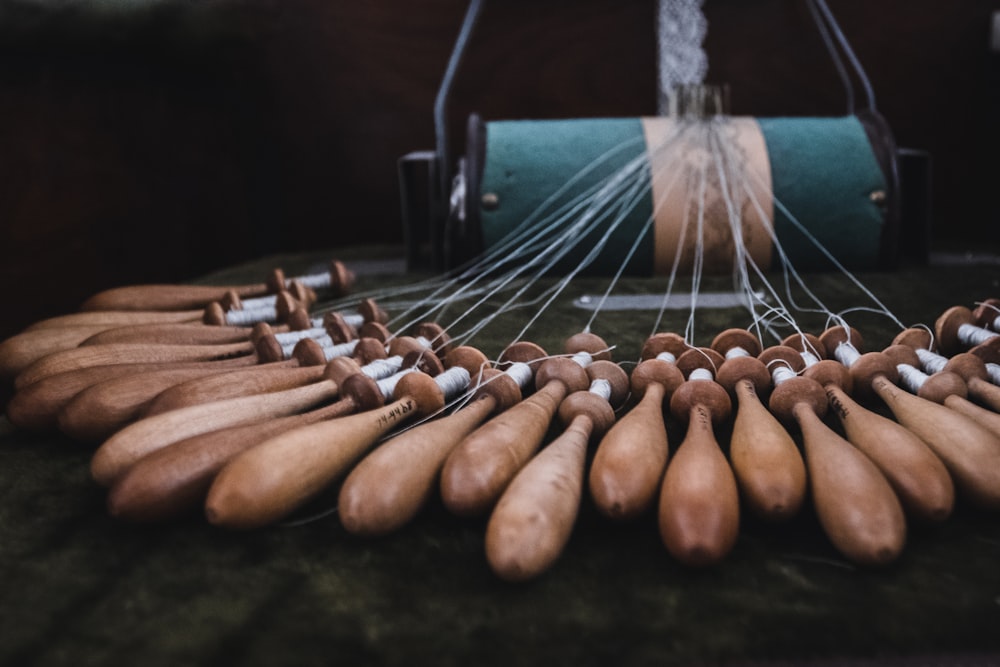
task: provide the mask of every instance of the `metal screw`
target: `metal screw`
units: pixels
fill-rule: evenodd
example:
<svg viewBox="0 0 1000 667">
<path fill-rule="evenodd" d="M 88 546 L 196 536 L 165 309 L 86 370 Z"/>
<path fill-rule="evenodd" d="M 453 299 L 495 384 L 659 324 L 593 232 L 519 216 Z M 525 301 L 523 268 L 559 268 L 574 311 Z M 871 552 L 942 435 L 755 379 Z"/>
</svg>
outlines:
<svg viewBox="0 0 1000 667">
<path fill-rule="evenodd" d="M 489 192 L 490 193 L 484 193 L 481 198 L 481 205 L 486 210 L 496 210 L 499 206 L 499 198 L 497 194 Z"/>
<path fill-rule="evenodd" d="M 871 202 L 877 205 L 881 205 L 885 203 L 887 198 L 887 193 L 883 190 L 877 190 L 870 193 L 870 198 Z"/>
</svg>

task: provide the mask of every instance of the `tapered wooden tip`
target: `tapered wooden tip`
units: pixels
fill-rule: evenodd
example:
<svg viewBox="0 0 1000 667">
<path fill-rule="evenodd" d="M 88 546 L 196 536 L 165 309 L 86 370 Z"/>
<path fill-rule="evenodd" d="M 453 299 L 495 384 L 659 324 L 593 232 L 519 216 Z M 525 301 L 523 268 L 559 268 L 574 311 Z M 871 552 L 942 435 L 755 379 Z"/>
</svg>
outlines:
<svg viewBox="0 0 1000 667">
<path fill-rule="evenodd" d="M 808 368 L 804 372 L 804 376 L 817 382 L 820 386 L 825 387 L 831 384 L 836 386 L 849 395 L 853 389 L 853 379 L 850 371 L 842 364 L 836 361 L 827 359 L 819 362 Z"/>
<path fill-rule="evenodd" d="M 432 348 L 437 355 L 443 359 L 446 354 L 453 348 L 450 337 L 441 325 L 435 322 L 425 322 L 418 325 L 415 332 L 416 336 L 424 338 L 430 342 Z"/>
<path fill-rule="evenodd" d="M 388 314 L 372 299 L 366 298 L 358 305 L 358 312 L 363 318 L 365 322 L 375 322 L 383 324 L 387 323 L 389 319 Z"/>
<path fill-rule="evenodd" d="M 930 375 L 917 392 L 920 397 L 943 405 L 947 397 L 952 396 L 967 397 L 967 386 L 963 379 L 956 373 L 944 371 Z"/>
<path fill-rule="evenodd" d="M 994 298 L 988 298 L 980 303 L 972 312 L 976 325 L 985 328 L 991 328 L 996 319 L 1000 316 L 1000 299 Z"/>
<path fill-rule="evenodd" d="M 981 358 L 971 353 L 966 352 L 957 354 L 946 362 L 943 370 L 953 372 L 959 375 L 967 382 L 974 378 L 978 378 L 982 380 L 989 380 L 989 375 L 985 363 Z"/>
<path fill-rule="evenodd" d="M 715 380 L 721 385 L 732 395 L 735 391 L 736 383 L 745 378 L 751 382 L 758 393 L 762 393 L 770 387 L 771 381 L 771 375 L 764 363 L 755 357 L 734 357 L 725 361 L 719 369 Z"/>
<path fill-rule="evenodd" d="M 374 338 L 384 343 L 386 343 L 393 338 L 392 334 L 383 323 L 373 322 L 365 322 L 358 330 L 358 335 L 361 337 Z"/>
<path fill-rule="evenodd" d="M 545 361 L 536 373 L 535 381 L 536 389 L 540 389 L 549 383 L 555 381 L 562 383 L 567 389 L 567 393 L 584 390 L 589 387 L 590 381 L 586 371 L 581 366 L 570 359 L 563 357 L 556 357 Z"/>
<path fill-rule="evenodd" d="M 337 344 L 341 344 L 353 340 L 358 337 L 359 333 L 354 327 L 347 323 L 341 314 L 337 312 L 329 312 L 323 316 L 323 326 L 330 338 Z"/>
<path fill-rule="evenodd" d="M 260 337 L 256 342 L 254 347 L 259 359 L 265 363 L 280 361 L 284 359 L 284 353 L 282 347 L 273 334 L 268 334 Z M 316 342 L 309 339 L 313 344 L 319 346 Z"/>
<path fill-rule="evenodd" d="M 343 263 L 338 260 L 332 260 L 329 268 L 331 279 L 330 289 L 334 296 L 343 296 L 349 293 L 353 286 L 356 278 L 354 272 L 347 268 Z"/>
<path fill-rule="evenodd" d="M 560 421 L 564 426 L 568 426 L 575 418 L 581 415 L 587 416 L 592 424 L 591 438 L 600 437 L 611 427 L 615 420 L 614 413 L 608 402 L 599 396 L 589 391 L 579 391 L 571 394 L 564 399 L 558 410 L 558 414 Z"/>
<path fill-rule="evenodd" d="M 286 278 L 284 272 L 281 268 L 277 267 L 270 271 L 266 278 L 265 282 L 269 293 L 276 294 L 286 289 Z"/>
<path fill-rule="evenodd" d="M 387 353 L 385 345 L 376 339 L 370 338 L 360 338 L 351 356 L 361 364 L 364 365 L 379 359 L 383 359 L 387 358 Z"/>
<path fill-rule="evenodd" d="M 919 362 L 913 349 L 905 346 L 891 346 L 882 353 L 876 352 L 864 353 L 849 369 L 853 381 L 854 393 L 859 401 L 866 401 L 874 398 L 873 380 L 881 375 L 894 384 L 898 383 L 899 375 L 897 368 L 897 363 L 905 363 L 914 365 L 910 362 Z"/>
</svg>

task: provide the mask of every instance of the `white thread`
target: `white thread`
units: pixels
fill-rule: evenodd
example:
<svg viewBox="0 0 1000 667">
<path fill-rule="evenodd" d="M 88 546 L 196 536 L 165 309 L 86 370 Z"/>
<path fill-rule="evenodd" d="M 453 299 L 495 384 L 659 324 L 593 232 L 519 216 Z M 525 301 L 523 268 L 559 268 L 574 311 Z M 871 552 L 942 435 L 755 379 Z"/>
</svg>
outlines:
<svg viewBox="0 0 1000 667">
<path fill-rule="evenodd" d="M 328 361 L 336 357 L 343 357 L 353 354 L 357 346 L 359 341 L 356 339 L 342 344 L 325 347 L 323 349 L 325 359 Z"/>
<path fill-rule="evenodd" d="M 421 346 L 428 349 L 431 348 L 431 342 L 426 338 L 422 336 L 416 336 L 415 339 Z"/>
<path fill-rule="evenodd" d="M 379 380 L 385 378 L 398 371 L 403 363 L 403 356 L 396 355 L 385 359 L 377 359 L 361 367 L 361 372 L 368 377 L 375 380 Z"/>
<path fill-rule="evenodd" d="M 774 385 L 776 386 L 784 382 L 797 376 L 793 370 L 787 366 L 783 365 L 776 365 L 772 371 L 772 377 Z"/>
<path fill-rule="evenodd" d="M 1000 385 L 1000 365 L 993 363 L 986 363 L 985 366 L 990 378 L 990 382 L 997 385 Z"/>
<path fill-rule="evenodd" d="M 365 319 L 361 314 L 355 313 L 349 313 L 347 314 L 342 314 L 342 317 L 345 323 L 350 326 L 355 328 L 359 327 L 365 323 Z"/>
<path fill-rule="evenodd" d="M 844 342 L 840 342 L 834 352 L 834 354 L 839 361 L 845 366 L 849 368 L 860 358 L 860 354 L 852 344 Z"/>
<path fill-rule="evenodd" d="M 656 359 L 672 364 L 676 364 L 676 356 L 669 352 L 660 352 L 656 357 Z"/>
<path fill-rule="evenodd" d="M 449 400 L 463 391 L 468 387 L 471 381 L 471 376 L 468 370 L 460 366 L 455 366 L 434 377 L 434 381 L 441 390 L 444 395 L 446 400 Z"/>
<path fill-rule="evenodd" d="M 607 379 L 601 378 L 597 378 L 592 381 L 588 391 L 602 397 L 605 401 L 610 401 L 612 389 L 611 384 Z"/>
<path fill-rule="evenodd" d="M 714 378 L 713 374 L 709 369 L 701 368 L 695 368 L 689 375 L 689 380 L 713 380 Z"/>
<path fill-rule="evenodd" d="M 571 357 L 573 361 L 582 367 L 585 368 L 589 367 L 592 363 L 593 359 L 591 355 L 588 352 L 582 351 L 576 353 Z"/>
<path fill-rule="evenodd" d="M 401 378 L 407 374 L 412 372 L 416 372 L 416 368 L 410 367 L 398 372 L 386 378 L 377 381 L 376 385 L 386 400 L 391 400 L 396 386 Z"/>
<path fill-rule="evenodd" d="M 990 323 L 990 327 L 994 330 L 996 331 L 1000 331 L 1000 316 L 998 316 Z"/>
<path fill-rule="evenodd" d="M 968 323 L 959 325 L 957 334 L 959 341 L 965 345 L 971 347 L 976 346 L 1000 335 L 1000 333 L 994 332 Z"/>
<path fill-rule="evenodd" d="M 241 310 L 252 310 L 260 308 L 273 307 L 277 304 L 277 294 L 269 295 L 241 300 Z"/>
<path fill-rule="evenodd" d="M 253 324 L 260 322 L 273 322 L 277 320 L 277 310 L 273 307 L 266 307 L 264 308 L 240 310 L 236 311 L 227 311 L 225 314 L 225 320 L 227 325 L 239 326 Z"/>
<path fill-rule="evenodd" d="M 274 334 L 274 338 L 279 344 L 283 345 L 291 343 L 293 344 L 305 338 L 312 338 L 326 334 L 326 329 L 320 326 L 307 329 L 285 332 L 281 332 Z"/>
<path fill-rule="evenodd" d="M 519 387 L 524 388 L 530 383 L 533 377 L 533 372 L 531 368 L 528 364 L 520 362 L 515 362 L 508 368 L 504 372 L 512 378 L 516 382 Z"/>
<path fill-rule="evenodd" d="M 292 287 L 293 281 L 297 281 L 305 287 L 312 289 L 322 289 L 330 286 L 332 282 L 331 275 L 328 271 L 323 273 L 298 276 L 290 278 L 286 278 L 285 283 L 286 287 Z"/>
<path fill-rule="evenodd" d="M 925 349 L 919 348 L 915 350 L 923 368 L 930 374 L 938 373 L 944 370 L 944 368 L 948 361 L 946 357 L 937 354 Z"/>
<path fill-rule="evenodd" d="M 820 359 L 810 351 L 804 351 L 799 353 L 803 359 L 807 368 L 819 363 Z"/>
<path fill-rule="evenodd" d="M 899 372 L 900 380 L 912 393 L 917 394 L 928 378 L 928 376 L 920 370 L 913 366 L 908 364 L 897 364 L 896 368 Z"/>
<path fill-rule="evenodd" d="M 734 346 L 725 352 L 725 357 L 727 360 L 739 357 L 743 357 L 750 356 L 749 352 L 743 348 L 739 346 Z"/>
</svg>

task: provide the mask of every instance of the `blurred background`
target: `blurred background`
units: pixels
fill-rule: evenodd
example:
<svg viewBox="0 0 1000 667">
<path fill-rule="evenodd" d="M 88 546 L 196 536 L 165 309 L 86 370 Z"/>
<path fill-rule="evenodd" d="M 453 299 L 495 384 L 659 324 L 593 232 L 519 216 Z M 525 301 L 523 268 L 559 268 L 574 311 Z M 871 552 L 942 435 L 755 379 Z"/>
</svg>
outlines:
<svg viewBox="0 0 1000 667">
<path fill-rule="evenodd" d="M 434 147 L 432 103 L 466 7 L 465 0 L 347 2 L 340 0 L 134 0 L 4 0 L 0 6 L 0 276 L 3 280 L 1 338 L 42 317 L 67 312 L 100 288 L 129 283 L 180 281 L 249 259 L 281 252 L 403 242 L 396 162 L 406 152 Z M 1000 240 L 1000 207 L 996 193 L 1000 101 L 1000 56 L 990 45 L 995 1 L 972 0 L 956 3 L 927 0 L 828 0 L 872 81 L 879 104 L 900 145 L 932 153 L 930 249 L 969 261 L 989 261 Z M 474 110 L 487 119 L 649 115 L 656 112 L 656 0 L 506 0 L 488 2 L 455 85 L 451 114 L 455 148 L 461 148 L 464 118 Z M 707 0 L 709 81 L 730 84 L 733 114 L 765 116 L 842 114 L 845 96 L 803 0 Z"/>
</svg>

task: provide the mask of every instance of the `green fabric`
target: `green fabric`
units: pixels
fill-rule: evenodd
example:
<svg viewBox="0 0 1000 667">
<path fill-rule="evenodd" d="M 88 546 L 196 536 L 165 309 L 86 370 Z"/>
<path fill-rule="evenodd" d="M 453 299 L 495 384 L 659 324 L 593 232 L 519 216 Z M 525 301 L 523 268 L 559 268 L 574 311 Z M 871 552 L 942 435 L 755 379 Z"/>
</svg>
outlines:
<svg viewBox="0 0 1000 667">
<path fill-rule="evenodd" d="M 789 213 L 843 264 L 854 269 L 874 268 L 878 261 L 884 212 L 871 198 L 872 192 L 886 190 L 886 181 L 876 161 L 863 128 L 854 116 L 839 118 L 775 118 L 758 120 L 768 149 L 775 203 L 775 229 L 783 248 L 796 266 L 804 270 L 826 269 L 832 265 L 790 218 Z M 499 205 L 494 209 L 481 208 L 484 247 L 495 248 L 511 231 L 532 223 L 607 179 L 646 149 L 640 119 L 575 119 L 534 121 L 504 121 L 488 123 L 485 162 L 481 192 L 496 195 Z M 652 201 L 646 184 L 644 196 L 610 237 L 608 243 L 585 273 L 596 275 L 613 275 L 652 215 Z M 612 221 L 614 214 L 602 209 L 602 225 L 555 267 L 558 273 L 572 269 L 595 245 Z M 653 265 L 653 235 L 647 232 L 624 273 L 632 275 L 650 275 Z M 560 229 L 581 218 L 577 215 L 559 224 Z M 547 198 L 558 191 L 561 195 L 550 203 Z M 581 178 L 576 175 L 586 167 L 590 168 Z"/>
<path fill-rule="evenodd" d="M 783 248 L 796 265 L 813 269 L 828 269 L 832 264 L 800 228 L 804 226 L 809 234 L 843 263 L 854 268 L 871 268 L 877 266 L 883 223 L 883 211 L 871 197 L 873 192 L 888 190 L 885 177 L 875 158 L 865 131 L 855 116 L 840 118 L 765 118 L 758 121 L 764 136 L 771 166 L 772 188 L 775 195 L 775 230 Z"/>
<path fill-rule="evenodd" d="M 645 150 L 640 119 L 579 119 L 570 121 L 504 121 L 487 123 L 486 159 L 480 192 L 496 194 L 500 206 L 492 210 L 481 209 L 484 246 L 489 249 L 500 243 L 512 230 L 538 221 L 539 217 L 556 211 L 612 176 Z M 585 273 L 605 276 L 615 272 L 652 215 L 652 200 L 646 195 L 628 214 L 609 239 L 606 245 Z M 601 210 L 602 223 L 597 230 L 587 235 L 577 248 L 555 267 L 555 272 L 564 273 L 575 267 L 586 253 L 597 244 L 613 218 L 605 210 Z M 628 273 L 648 275 L 652 270 L 653 254 L 651 237 L 647 235 L 647 240 L 629 263 Z M 560 229 L 567 227 L 577 217 L 559 224 Z M 588 171 L 576 179 L 578 172 L 589 167 Z M 560 193 L 553 201 L 547 201 L 554 193 Z"/>
<path fill-rule="evenodd" d="M 301 526 L 279 526 L 243 533 L 213 529 L 198 515 L 155 527 L 117 524 L 104 513 L 104 492 L 88 479 L 89 448 L 55 435 L 38 436 L 8 431 L 0 434 L 0 664 L 7 665 L 554 665 L 678 665 L 783 661 L 784 665 L 835 657 L 920 665 L 960 664 L 940 656 L 979 654 L 1000 660 L 1000 521 L 963 505 L 940 527 L 911 525 L 907 547 L 899 561 L 883 569 L 863 570 L 846 563 L 827 542 L 810 508 L 788 524 L 768 525 L 744 517 L 737 547 L 721 565 L 702 571 L 681 567 L 664 551 L 652 515 L 621 526 L 599 517 L 586 499 L 567 550 L 548 573 L 524 585 L 505 584 L 492 575 L 483 556 L 484 519 L 455 519 L 436 500 L 407 527 L 382 539 L 360 539 L 344 532 L 333 513 Z M 947 307 L 991 296 L 1000 281 L 1000 268 L 908 270 L 859 276 L 905 323 L 929 323 Z M 606 289 L 606 279 L 576 280 L 527 336 L 553 351 L 590 318 L 570 300 Z M 592 329 L 616 346 L 615 359 L 634 360 L 655 319 L 655 312 L 600 313 Z M 320 263 L 320 255 L 274 258 L 220 273 L 203 282 L 257 280 L 266 266 L 281 265 L 292 275 Z M 844 278 L 825 274 L 810 276 L 809 285 L 834 311 L 859 304 L 860 299 Z M 723 328 L 749 324 L 745 310 L 702 310 L 697 313 L 694 342 L 705 345 Z M 493 357 L 522 326 L 529 313 L 515 311 L 472 340 Z M 418 276 L 374 274 L 378 266 L 357 261 L 365 253 L 335 252 L 361 270 L 357 289 L 413 282 Z M 897 329 L 886 319 L 859 313 L 851 318 L 873 350 L 888 344 Z M 630 278 L 620 284 L 615 294 L 660 293 L 663 280 Z M 688 313 L 669 310 L 661 330 L 683 330 Z M 333 490 L 294 518 L 331 508 Z M 705 279 L 703 291 L 732 289 L 729 277 Z M 672 447 L 681 442 L 680 426 L 670 421 Z M 819 316 L 803 321 L 814 332 L 825 324 Z"/>
</svg>

